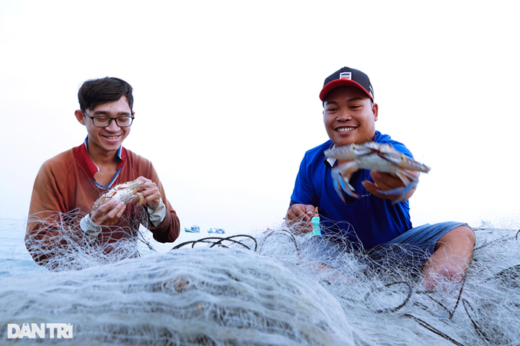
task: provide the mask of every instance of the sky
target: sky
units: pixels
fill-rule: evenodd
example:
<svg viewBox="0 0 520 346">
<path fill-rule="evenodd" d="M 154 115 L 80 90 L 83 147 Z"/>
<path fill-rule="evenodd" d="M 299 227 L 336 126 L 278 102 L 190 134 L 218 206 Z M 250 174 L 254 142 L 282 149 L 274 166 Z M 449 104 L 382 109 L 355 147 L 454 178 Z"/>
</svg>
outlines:
<svg viewBox="0 0 520 346">
<path fill-rule="evenodd" d="M 152 161 L 183 227 L 199 225 L 204 234 L 208 228 L 224 228 L 230 234 L 251 232 L 280 226 L 286 212 L 303 153 L 327 140 L 318 94 L 326 77 L 345 65 L 369 74 L 380 110 L 376 129 L 407 145 L 417 160 L 431 167 L 430 173 L 421 175 L 419 187 L 410 202 L 413 225 L 454 220 L 478 226 L 487 221 L 499 226 L 520 227 L 519 188 L 516 177 L 520 169 L 517 135 L 520 113 L 516 106 L 520 91 L 520 23 L 517 18 L 518 8 L 513 2 L 439 1 L 432 3 L 412 1 L 168 1 L 56 1 L 0 0 L 0 218 L 24 219 L 27 215 L 34 179 L 43 161 L 82 143 L 87 131 L 75 120 L 74 111 L 78 109 L 77 92 L 84 80 L 109 76 L 126 79 L 134 88 L 136 120 L 123 146 Z"/>
</svg>

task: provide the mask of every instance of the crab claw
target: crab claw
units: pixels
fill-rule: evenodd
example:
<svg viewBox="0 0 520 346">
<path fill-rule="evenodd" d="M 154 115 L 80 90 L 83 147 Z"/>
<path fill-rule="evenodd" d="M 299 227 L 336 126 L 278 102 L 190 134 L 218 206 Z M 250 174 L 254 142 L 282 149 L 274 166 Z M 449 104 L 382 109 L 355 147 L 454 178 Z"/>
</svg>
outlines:
<svg viewBox="0 0 520 346">
<path fill-rule="evenodd" d="M 403 171 L 397 171 L 396 174 L 406 185 L 406 186 L 387 191 L 377 190 L 378 193 L 389 196 L 401 196 L 393 202 L 394 204 L 400 202 L 404 201 L 406 196 L 411 189 L 418 185 L 418 178 L 412 175 L 407 174 Z"/>
<path fill-rule="evenodd" d="M 332 170 L 331 175 L 333 179 L 333 184 L 335 189 L 337 193 L 340 197 L 342 201 L 346 204 L 346 202 L 342 192 L 342 190 L 346 192 L 349 195 L 355 198 L 359 198 L 359 196 L 358 195 L 354 193 L 354 188 L 349 184 L 347 179 L 344 179 L 340 173 L 337 173 L 341 170 L 337 168 L 336 168 Z"/>
</svg>

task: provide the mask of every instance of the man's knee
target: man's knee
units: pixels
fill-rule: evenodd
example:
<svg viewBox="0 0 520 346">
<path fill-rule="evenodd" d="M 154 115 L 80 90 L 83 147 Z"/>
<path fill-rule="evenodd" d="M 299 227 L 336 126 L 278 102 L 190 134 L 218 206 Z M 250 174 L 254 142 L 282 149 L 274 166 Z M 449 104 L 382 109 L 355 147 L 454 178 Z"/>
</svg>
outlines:
<svg viewBox="0 0 520 346">
<path fill-rule="evenodd" d="M 442 244 L 464 244 L 473 247 L 475 243 L 476 239 L 475 234 L 471 228 L 467 226 L 460 226 L 455 228 L 448 232 L 440 238 L 438 242 L 436 247 Z"/>
</svg>

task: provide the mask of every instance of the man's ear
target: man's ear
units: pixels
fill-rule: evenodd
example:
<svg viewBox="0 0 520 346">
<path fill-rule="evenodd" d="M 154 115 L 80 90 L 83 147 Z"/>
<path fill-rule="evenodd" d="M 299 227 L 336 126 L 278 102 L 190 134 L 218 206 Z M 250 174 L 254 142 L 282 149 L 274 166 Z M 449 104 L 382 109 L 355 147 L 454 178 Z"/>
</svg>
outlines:
<svg viewBox="0 0 520 346">
<path fill-rule="evenodd" d="M 80 110 L 76 110 L 74 114 L 75 114 L 77 121 L 83 125 L 87 125 L 85 123 L 85 118 L 84 113 Z"/>
<path fill-rule="evenodd" d="M 374 103 L 372 105 L 372 109 L 374 117 L 374 121 L 377 121 L 378 119 L 378 104 Z"/>
</svg>

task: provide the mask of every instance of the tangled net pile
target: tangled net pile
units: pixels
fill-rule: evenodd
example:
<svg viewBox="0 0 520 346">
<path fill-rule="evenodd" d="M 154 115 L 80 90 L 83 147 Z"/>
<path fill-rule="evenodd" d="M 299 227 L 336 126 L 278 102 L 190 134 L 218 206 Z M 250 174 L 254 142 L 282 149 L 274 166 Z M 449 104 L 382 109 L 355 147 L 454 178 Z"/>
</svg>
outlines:
<svg viewBox="0 0 520 346">
<path fill-rule="evenodd" d="M 51 213 L 47 211 L 34 214 L 28 219 L 28 223 L 32 229 L 40 230 L 26 237 L 27 248 L 32 257 L 46 267 L 54 271 L 71 270 L 78 270 L 104 264 L 115 263 L 127 258 L 134 258 L 139 256 L 138 245 L 136 239 L 150 246 L 140 229 L 141 225 L 146 228 L 150 227 L 146 209 L 136 203 L 124 212 L 120 219 L 128 227 L 110 226 L 110 232 L 103 233 L 99 236 L 104 238 L 102 242 L 91 243 L 79 226 L 80 221 L 86 214 L 77 208 L 67 213 Z"/>
<path fill-rule="evenodd" d="M 170 252 L 159 254 L 141 247 L 141 258 L 133 258 L 113 263 L 109 254 L 101 260 L 87 259 L 100 254 L 80 253 L 84 270 L 36 274 L 6 278 L 0 281 L 0 323 L 61 322 L 74 323 L 74 343 L 79 344 L 200 345 L 518 345 L 520 338 L 520 236 L 516 230 L 486 228 L 476 229 L 477 240 L 473 260 L 465 278 L 460 282 L 440 282 L 435 290 L 427 291 L 421 288 L 419 272 L 411 270 L 408 262 L 398 266 L 375 265 L 367 255 L 349 245 L 347 241 L 333 240 L 343 246 L 343 251 L 326 254 L 330 238 L 297 236 L 281 228 L 270 232 L 224 237 L 211 237 L 176 245 Z M 135 250 L 137 245 L 117 244 Z M 327 268 L 320 261 L 328 255 Z M 6 330 L 0 330 L 0 337 L 5 338 Z M 147 243 L 146 236 L 141 236 L 142 243 Z M 391 258 L 386 258 L 386 264 L 393 263 Z"/>
</svg>

